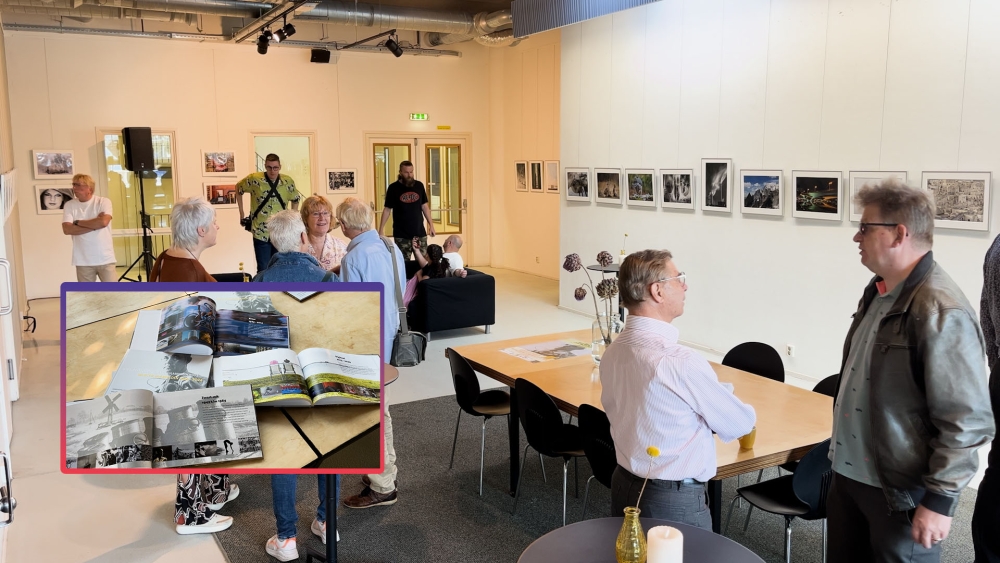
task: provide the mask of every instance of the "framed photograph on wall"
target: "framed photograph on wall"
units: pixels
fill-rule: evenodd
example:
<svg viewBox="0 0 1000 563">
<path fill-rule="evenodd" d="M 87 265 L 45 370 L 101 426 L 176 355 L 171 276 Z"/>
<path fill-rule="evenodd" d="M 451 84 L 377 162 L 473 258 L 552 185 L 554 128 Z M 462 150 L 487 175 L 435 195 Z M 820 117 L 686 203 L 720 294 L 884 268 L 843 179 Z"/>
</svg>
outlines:
<svg viewBox="0 0 1000 563">
<path fill-rule="evenodd" d="M 38 180 L 51 179 L 71 179 L 75 173 L 74 166 L 74 158 L 73 151 L 69 150 L 32 150 L 33 171 L 34 179 Z"/>
<path fill-rule="evenodd" d="M 907 173 L 904 171 L 853 171 L 849 173 L 849 180 L 850 194 L 849 201 L 845 202 L 845 206 L 849 211 L 849 220 L 853 222 L 861 222 L 862 209 L 854 203 L 854 198 L 860 189 L 866 185 L 875 185 L 883 181 L 894 177 L 903 183 L 907 183 Z"/>
<path fill-rule="evenodd" d="M 564 174 L 566 179 L 565 190 L 567 201 L 578 201 L 591 202 L 590 183 L 590 168 L 566 168 Z"/>
<path fill-rule="evenodd" d="M 704 186 L 701 207 L 703 211 L 709 211 L 730 213 L 732 206 L 732 193 L 733 165 L 731 159 L 713 158 L 703 158 L 701 162 L 701 169 Z"/>
<path fill-rule="evenodd" d="M 204 183 L 205 196 L 209 203 L 218 208 L 233 208 L 237 207 L 236 200 L 238 196 L 235 184 L 222 184 Z"/>
<path fill-rule="evenodd" d="M 543 174 L 544 180 L 544 192 L 559 194 L 559 161 L 555 161 L 544 161 L 544 170 Z"/>
<path fill-rule="evenodd" d="M 649 169 L 625 169 L 626 187 L 626 202 L 628 206 L 656 207 L 655 182 L 655 170 Z"/>
<path fill-rule="evenodd" d="M 357 169 L 326 169 L 327 191 L 328 194 L 354 194 L 358 193 L 357 184 Z"/>
<path fill-rule="evenodd" d="M 659 169 L 658 173 L 660 180 L 660 203 L 662 208 L 683 209 L 694 209 L 695 187 L 695 177 L 692 169 Z"/>
<path fill-rule="evenodd" d="M 595 194 L 597 203 L 608 203 L 621 204 L 622 199 L 620 187 L 621 179 L 621 169 L 615 168 L 595 168 L 594 171 L 596 182 L 596 189 Z"/>
<path fill-rule="evenodd" d="M 792 170 L 793 218 L 798 218 L 840 221 L 842 206 L 842 173 L 838 171 L 804 171 Z"/>
<path fill-rule="evenodd" d="M 202 151 L 203 176 L 236 176 L 235 151 Z"/>
<path fill-rule="evenodd" d="M 529 161 L 529 191 L 535 193 L 543 193 L 543 179 L 542 175 L 543 165 L 543 161 Z"/>
<path fill-rule="evenodd" d="M 515 161 L 515 191 L 528 192 L 528 166 L 526 161 Z"/>
<path fill-rule="evenodd" d="M 35 200 L 36 204 L 36 212 L 39 214 L 62 214 L 65 204 L 74 198 L 72 187 L 68 185 L 55 184 L 57 185 L 35 185 L 36 196 Z"/>
<path fill-rule="evenodd" d="M 740 180 L 741 214 L 749 214 L 783 216 L 783 170 L 740 170 Z"/>
<path fill-rule="evenodd" d="M 935 205 L 935 228 L 989 231 L 989 218 L 991 182 L 991 172 L 926 172 L 922 172 L 922 185 L 929 193 Z"/>
</svg>

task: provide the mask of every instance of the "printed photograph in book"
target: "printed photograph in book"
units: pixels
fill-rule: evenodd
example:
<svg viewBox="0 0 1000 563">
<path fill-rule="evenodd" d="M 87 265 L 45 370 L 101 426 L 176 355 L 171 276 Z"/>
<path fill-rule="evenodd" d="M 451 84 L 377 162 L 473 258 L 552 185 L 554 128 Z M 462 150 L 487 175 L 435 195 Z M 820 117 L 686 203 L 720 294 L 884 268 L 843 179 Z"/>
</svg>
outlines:
<svg viewBox="0 0 1000 563">
<path fill-rule="evenodd" d="M 274 311 L 247 311 L 218 308 L 215 300 L 202 295 L 181 299 L 164 309 L 160 318 L 155 349 L 163 352 L 186 353 L 200 355 L 228 355 L 253 353 L 278 348 L 287 348 L 289 344 L 288 317 Z M 253 296 L 243 296 L 244 300 L 253 303 Z M 149 322 L 149 317 L 143 317 L 142 322 Z"/>
</svg>

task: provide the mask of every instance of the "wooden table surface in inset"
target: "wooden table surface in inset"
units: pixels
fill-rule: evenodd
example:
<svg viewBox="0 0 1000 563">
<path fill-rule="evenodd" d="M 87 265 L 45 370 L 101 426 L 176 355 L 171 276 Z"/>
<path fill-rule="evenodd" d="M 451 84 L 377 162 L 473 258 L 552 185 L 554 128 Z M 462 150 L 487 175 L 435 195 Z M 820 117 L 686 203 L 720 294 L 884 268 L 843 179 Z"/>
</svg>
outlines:
<svg viewBox="0 0 1000 563">
<path fill-rule="evenodd" d="M 189 294 L 185 292 L 124 292 L 118 291 L 94 292 L 68 291 L 66 295 L 66 330 L 75 328 L 89 323 L 107 319 L 115 316 L 148 308 L 162 308 L 180 297 Z"/>
</svg>

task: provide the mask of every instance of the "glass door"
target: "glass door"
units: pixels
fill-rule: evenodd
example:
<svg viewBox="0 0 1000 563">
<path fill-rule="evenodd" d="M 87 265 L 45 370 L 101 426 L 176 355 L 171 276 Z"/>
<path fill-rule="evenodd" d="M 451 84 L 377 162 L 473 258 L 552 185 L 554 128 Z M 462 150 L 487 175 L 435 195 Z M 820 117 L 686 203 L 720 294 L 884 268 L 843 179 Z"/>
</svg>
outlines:
<svg viewBox="0 0 1000 563">
<path fill-rule="evenodd" d="M 381 213 L 384 208 L 385 196 L 388 186 L 397 180 L 400 163 L 404 161 L 412 161 L 411 152 L 412 144 L 388 143 L 374 143 L 373 148 L 373 159 L 374 197 L 375 225 L 377 229 L 381 222 Z M 392 230 L 391 214 L 382 235 L 391 236 Z"/>
<path fill-rule="evenodd" d="M 462 197 L 461 164 L 461 146 L 457 144 L 425 144 L 426 164 L 426 185 L 430 202 L 431 215 L 437 235 L 462 233 L 462 212 L 464 208 Z"/>
</svg>

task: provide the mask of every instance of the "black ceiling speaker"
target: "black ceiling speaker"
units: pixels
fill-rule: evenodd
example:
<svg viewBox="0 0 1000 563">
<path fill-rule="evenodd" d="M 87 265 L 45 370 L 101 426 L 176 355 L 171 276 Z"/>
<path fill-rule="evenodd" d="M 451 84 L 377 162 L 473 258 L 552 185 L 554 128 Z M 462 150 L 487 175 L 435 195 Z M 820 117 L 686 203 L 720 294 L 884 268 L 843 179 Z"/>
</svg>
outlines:
<svg viewBox="0 0 1000 563">
<path fill-rule="evenodd" d="M 150 127 L 127 127 L 122 130 L 122 134 L 124 142 L 125 164 L 125 169 L 136 172 L 151 171 L 155 169 L 153 158 L 153 151 L 151 131 Z"/>
<path fill-rule="evenodd" d="M 324 49 L 311 49 L 311 55 L 310 62 L 317 63 L 329 63 L 331 59 L 331 51 Z"/>
</svg>

